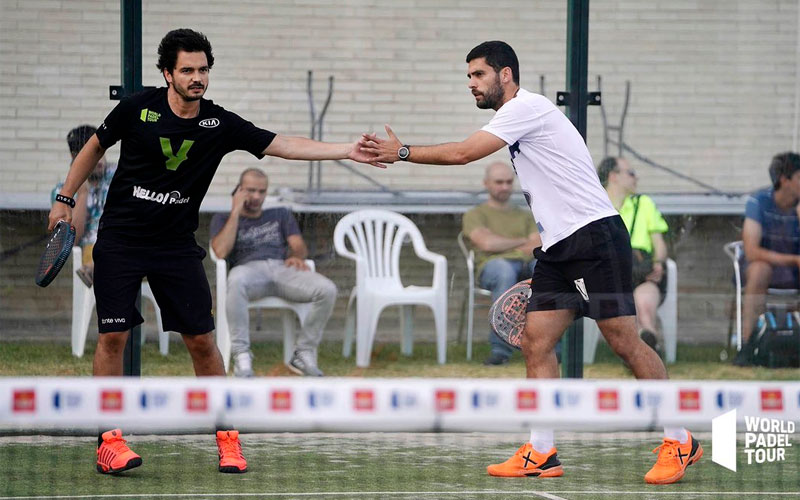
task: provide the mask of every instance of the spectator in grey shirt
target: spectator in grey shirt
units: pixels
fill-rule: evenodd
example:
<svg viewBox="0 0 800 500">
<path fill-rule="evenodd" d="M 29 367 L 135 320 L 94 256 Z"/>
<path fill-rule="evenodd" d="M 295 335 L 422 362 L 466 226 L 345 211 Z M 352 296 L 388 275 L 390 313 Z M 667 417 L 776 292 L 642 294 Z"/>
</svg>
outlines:
<svg viewBox="0 0 800 500">
<path fill-rule="evenodd" d="M 227 260 L 230 267 L 226 300 L 226 310 L 231 336 L 235 376 L 253 377 L 252 353 L 250 342 L 248 302 L 267 296 L 276 296 L 290 301 L 311 303 L 311 310 L 304 322 L 288 367 L 296 373 L 308 376 L 323 376 L 317 364 L 317 349 L 325 327 L 332 313 L 338 289 L 331 280 L 309 269 L 304 260 L 307 256 L 307 249 L 291 210 L 284 207 L 262 209 L 268 186 L 268 177 L 261 169 L 249 168 L 241 174 L 239 183 L 233 194 L 231 213 L 214 215 L 211 222 L 211 245 L 216 255 Z"/>
</svg>

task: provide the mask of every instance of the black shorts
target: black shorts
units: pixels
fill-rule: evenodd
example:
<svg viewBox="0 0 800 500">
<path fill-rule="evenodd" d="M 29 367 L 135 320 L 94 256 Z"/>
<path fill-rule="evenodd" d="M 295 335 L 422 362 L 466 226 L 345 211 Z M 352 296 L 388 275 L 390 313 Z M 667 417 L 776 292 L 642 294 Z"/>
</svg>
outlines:
<svg viewBox="0 0 800 500">
<path fill-rule="evenodd" d="M 160 310 L 164 330 L 191 335 L 204 334 L 214 330 L 211 295 L 209 285 L 201 262 L 207 253 L 192 240 L 159 245 L 143 245 L 100 234 L 93 250 L 94 265 L 94 285 L 99 333 L 126 331 L 144 321 L 135 304 L 136 296 L 143 280 L 146 276 Z"/>
<path fill-rule="evenodd" d="M 632 291 L 632 256 L 629 235 L 620 216 L 612 216 L 595 221 L 581 228 L 571 235 L 552 246 L 545 253 L 539 248 L 533 252 L 538 261 L 532 279 L 532 294 L 526 311 L 570 309 L 576 311 L 576 317 L 588 316 L 593 319 L 603 319 L 636 314 Z"/>
</svg>

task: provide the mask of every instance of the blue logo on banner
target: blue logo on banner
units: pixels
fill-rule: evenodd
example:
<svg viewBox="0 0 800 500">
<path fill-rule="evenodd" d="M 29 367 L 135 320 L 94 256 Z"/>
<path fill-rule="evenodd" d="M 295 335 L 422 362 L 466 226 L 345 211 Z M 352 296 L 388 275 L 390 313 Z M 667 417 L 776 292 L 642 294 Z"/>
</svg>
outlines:
<svg viewBox="0 0 800 500">
<path fill-rule="evenodd" d="M 56 391 L 53 395 L 53 407 L 58 410 L 67 409 L 74 409 L 80 407 L 82 402 L 82 398 L 81 393 L 69 391 Z"/>
<path fill-rule="evenodd" d="M 228 391 L 225 396 L 225 401 L 226 409 L 232 410 L 233 409 L 250 409 L 253 405 L 253 397 L 250 393 L 240 392 L 234 392 Z"/>
<path fill-rule="evenodd" d="M 308 403 L 310 408 L 323 408 L 333 406 L 335 398 L 334 394 L 330 391 L 322 390 L 313 390 L 309 391 L 308 398 Z"/>
<path fill-rule="evenodd" d="M 562 408 L 579 406 L 581 397 L 580 394 L 581 393 L 569 391 L 555 391 L 554 396 L 554 403 L 557 408 Z"/>
<path fill-rule="evenodd" d="M 719 390 L 716 394 L 715 400 L 717 407 L 721 409 L 732 408 L 739 408 L 743 406 L 744 400 L 744 393 L 739 391 L 723 391 Z"/>
<path fill-rule="evenodd" d="M 151 409 L 162 408 L 168 405 L 169 396 L 167 392 L 161 391 L 142 391 L 140 398 L 140 404 L 143 409 Z"/>
<path fill-rule="evenodd" d="M 635 406 L 640 409 L 646 408 L 658 408 L 661 403 L 661 395 L 656 392 L 648 392 L 638 391 L 635 393 L 634 400 Z"/>
<path fill-rule="evenodd" d="M 418 404 L 418 400 L 416 394 L 412 392 L 398 391 L 393 391 L 391 394 L 391 407 L 395 409 L 404 409 L 415 408 Z"/>
<path fill-rule="evenodd" d="M 474 391 L 472 394 L 472 405 L 474 408 L 489 407 L 496 407 L 499 401 L 499 397 L 497 393 L 492 391 Z"/>
</svg>

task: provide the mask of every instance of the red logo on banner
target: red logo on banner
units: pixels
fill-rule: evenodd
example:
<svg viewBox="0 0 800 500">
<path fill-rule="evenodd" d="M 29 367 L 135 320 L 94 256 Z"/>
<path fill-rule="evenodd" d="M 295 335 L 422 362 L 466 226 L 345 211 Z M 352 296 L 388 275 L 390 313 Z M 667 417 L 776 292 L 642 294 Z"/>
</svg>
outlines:
<svg viewBox="0 0 800 500">
<path fill-rule="evenodd" d="M 291 411 L 292 407 L 292 394 L 290 390 L 274 390 L 271 394 L 271 409 L 274 411 Z"/>
<path fill-rule="evenodd" d="M 354 397 L 353 401 L 354 409 L 358 411 L 374 411 L 374 394 L 373 390 L 366 389 L 364 390 L 354 390 Z"/>
<path fill-rule="evenodd" d="M 456 398 L 455 391 L 451 390 L 436 390 L 435 397 L 436 411 L 453 411 L 455 407 Z"/>
<path fill-rule="evenodd" d="M 186 396 L 186 410 L 190 412 L 206 412 L 208 409 L 208 393 L 204 390 L 188 390 Z"/>
<path fill-rule="evenodd" d="M 537 393 L 535 390 L 518 390 L 517 397 L 517 408 L 520 410 L 536 410 L 538 406 Z"/>
<path fill-rule="evenodd" d="M 35 412 L 36 408 L 35 401 L 35 390 L 31 389 L 26 390 L 13 390 L 13 412 Z"/>
<path fill-rule="evenodd" d="M 701 409 L 700 394 L 700 390 L 679 390 L 679 410 L 684 411 L 698 411 Z"/>
<path fill-rule="evenodd" d="M 761 405 L 762 411 L 783 411 L 783 402 L 782 391 L 779 389 L 773 389 L 771 390 L 761 390 Z"/>
<path fill-rule="evenodd" d="M 599 389 L 597 395 L 598 393 L 598 409 L 608 411 L 617 411 L 619 408 L 619 399 L 617 390 L 607 390 Z"/>
<path fill-rule="evenodd" d="M 123 410 L 123 396 L 121 390 L 101 390 L 101 400 L 100 405 L 101 411 L 111 411 L 118 412 Z"/>
</svg>

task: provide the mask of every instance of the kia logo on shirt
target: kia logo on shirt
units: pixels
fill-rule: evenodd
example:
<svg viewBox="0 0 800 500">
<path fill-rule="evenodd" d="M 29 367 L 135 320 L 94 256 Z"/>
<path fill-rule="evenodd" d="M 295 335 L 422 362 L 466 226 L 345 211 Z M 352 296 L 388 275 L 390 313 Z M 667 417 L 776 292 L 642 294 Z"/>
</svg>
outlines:
<svg viewBox="0 0 800 500">
<path fill-rule="evenodd" d="M 210 118 L 199 121 L 199 126 L 206 128 L 213 128 L 217 127 L 220 123 L 220 120 L 217 118 Z"/>
</svg>

